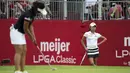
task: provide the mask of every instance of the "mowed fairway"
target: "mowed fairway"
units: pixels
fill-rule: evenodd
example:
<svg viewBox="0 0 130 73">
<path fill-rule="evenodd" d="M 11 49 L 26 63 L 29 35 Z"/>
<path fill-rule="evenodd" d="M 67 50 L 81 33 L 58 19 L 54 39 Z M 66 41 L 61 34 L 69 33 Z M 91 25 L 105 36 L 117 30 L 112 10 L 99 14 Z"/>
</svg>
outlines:
<svg viewBox="0 0 130 73">
<path fill-rule="evenodd" d="M 53 71 L 48 67 L 50 66 L 44 65 L 39 65 L 41 66 L 35 65 L 36 66 L 32 65 L 30 66 L 26 66 L 26 70 L 30 73 L 130 73 L 130 67 L 116 66 L 70 66 L 64 65 L 66 66 L 62 65 L 54 65 L 53 67 L 58 69 L 54 71 Z M 14 73 L 14 66 L 0 66 L 0 73 Z"/>
</svg>

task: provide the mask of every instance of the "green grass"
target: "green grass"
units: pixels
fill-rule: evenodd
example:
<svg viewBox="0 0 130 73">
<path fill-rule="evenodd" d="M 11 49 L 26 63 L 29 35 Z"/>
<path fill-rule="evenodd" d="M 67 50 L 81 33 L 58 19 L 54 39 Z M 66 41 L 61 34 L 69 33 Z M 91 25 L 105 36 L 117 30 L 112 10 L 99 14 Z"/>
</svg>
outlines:
<svg viewBox="0 0 130 73">
<path fill-rule="evenodd" d="M 57 70 L 53 71 L 49 68 L 50 67 L 45 65 L 41 66 L 43 65 L 37 66 L 33 66 L 35 65 L 31 66 L 26 66 L 26 70 L 30 73 L 130 73 L 130 67 L 116 66 L 70 66 L 64 65 L 66 66 L 62 65 L 54 65 L 53 67 L 57 68 Z M 0 66 L 0 73 L 15 73 L 13 72 L 14 70 L 14 66 Z"/>
</svg>

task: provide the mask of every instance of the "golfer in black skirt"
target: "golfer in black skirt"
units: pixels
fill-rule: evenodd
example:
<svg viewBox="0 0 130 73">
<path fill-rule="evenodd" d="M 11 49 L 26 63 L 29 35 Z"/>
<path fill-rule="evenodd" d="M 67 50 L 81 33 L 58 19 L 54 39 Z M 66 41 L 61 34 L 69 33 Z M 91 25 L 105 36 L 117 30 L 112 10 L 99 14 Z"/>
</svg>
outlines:
<svg viewBox="0 0 130 73">
<path fill-rule="evenodd" d="M 87 53 L 89 60 L 92 66 L 93 65 L 97 65 L 97 59 L 99 56 L 99 50 L 98 46 L 103 43 L 107 40 L 106 37 L 105 37 L 100 34 L 96 32 L 96 23 L 92 22 L 89 27 L 89 31 L 84 33 L 83 38 L 82 36 L 81 42 L 83 46 L 87 51 Z M 100 38 L 104 39 L 102 41 L 98 43 L 98 39 Z M 86 41 L 86 46 L 85 43 L 85 39 Z"/>
</svg>

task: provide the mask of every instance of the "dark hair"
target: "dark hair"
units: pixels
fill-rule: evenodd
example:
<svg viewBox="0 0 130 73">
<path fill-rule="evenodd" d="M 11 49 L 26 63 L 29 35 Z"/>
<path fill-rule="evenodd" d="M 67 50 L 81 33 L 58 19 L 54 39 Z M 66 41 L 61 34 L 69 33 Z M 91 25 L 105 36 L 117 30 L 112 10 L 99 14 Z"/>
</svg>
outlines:
<svg viewBox="0 0 130 73">
<path fill-rule="evenodd" d="M 91 31 L 91 28 L 89 27 L 88 31 Z"/>
<path fill-rule="evenodd" d="M 33 2 L 33 5 L 31 9 L 36 16 L 36 13 L 40 13 L 37 8 L 42 9 L 46 8 L 45 7 L 45 4 L 42 2 L 37 1 Z"/>
<path fill-rule="evenodd" d="M 37 8 L 44 9 L 45 8 L 45 4 L 42 2 L 36 1 L 34 2 L 33 3 L 33 7 L 37 9 Z"/>
<path fill-rule="evenodd" d="M 91 31 L 91 28 L 89 27 L 88 31 Z M 97 26 L 92 26 L 95 27 Z"/>
</svg>

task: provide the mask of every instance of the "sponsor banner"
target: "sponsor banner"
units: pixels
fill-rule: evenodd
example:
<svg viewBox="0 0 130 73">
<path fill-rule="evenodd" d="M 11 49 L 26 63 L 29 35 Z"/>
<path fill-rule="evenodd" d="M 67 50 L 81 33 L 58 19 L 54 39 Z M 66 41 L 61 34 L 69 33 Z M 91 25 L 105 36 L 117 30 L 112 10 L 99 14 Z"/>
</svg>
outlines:
<svg viewBox="0 0 130 73">
<path fill-rule="evenodd" d="M 79 65 L 83 56 L 86 52 L 82 46 L 80 41 L 84 33 L 88 31 L 89 27 L 89 23 L 93 21 L 88 21 L 83 24 L 79 21 L 62 21 L 57 20 L 53 21 L 45 20 L 46 21 L 41 20 L 37 20 L 32 24 L 34 25 L 34 29 L 39 47 L 40 47 L 40 52 L 41 50 L 43 54 L 44 52 L 44 57 L 42 56 L 36 46 L 32 43 L 28 37 L 29 36 L 26 36 L 27 42 L 27 59 L 26 64 L 31 65 L 43 65 L 50 61 L 51 64 L 60 65 Z M 99 46 L 100 56 L 98 60 L 98 65 L 103 65 L 125 66 L 130 66 L 130 33 L 129 28 L 130 30 L 130 25 L 127 23 L 130 23 L 130 21 L 126 20 L 121 20 L 117 21 L 95 21 L 97 24 L 97 29 L 96 31 L 107 38 L 107 41 Z M 17 22 L 14 20 L 0 20 L 1 28 L 0 26 L 1 31 L 0 31 L 2 34 L 0 40 L 1 40 L 0 44 L 1 44 L 0 56 L 0 60 L 7 58 L 10 58 L 11 60 L 11 64 L 13 64 L 14 48 L 10 43 L 9 32 L 10 32 L 9 28 L 11 25 L 11 24 Z M 89 65 L 89 62 L 87 56 L 83 62 L 83 65 Z M 101 40 L 102 39 L 99 39 L 99 43 Z"/>
</svg>

